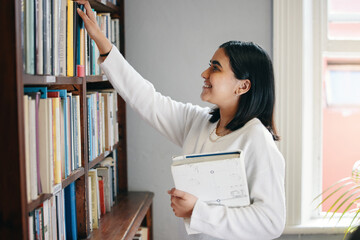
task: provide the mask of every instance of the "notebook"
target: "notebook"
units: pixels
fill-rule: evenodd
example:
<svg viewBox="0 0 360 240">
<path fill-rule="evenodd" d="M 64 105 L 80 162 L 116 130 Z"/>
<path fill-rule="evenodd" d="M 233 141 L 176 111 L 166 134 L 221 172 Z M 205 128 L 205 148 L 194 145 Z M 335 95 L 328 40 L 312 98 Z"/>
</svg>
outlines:
<svg viewBox="0 0 360 240">
<path fill-rule="evenodd" d="M 234 151 L 196 154 L 173 157 L 173 161 L 171 168 L 174 182 L 177 189 L 193 194 L 202 201 L 210 205 L 224 205 L 230 207 L 237 207 L 246 206 L 250 204 L 249 194 L 245 168 L 244 159 L 244 153 L 240 150 Z M 189 228 L 190 219 L 184 219 L 188 234 L 197 233 Z"/>
</svg>

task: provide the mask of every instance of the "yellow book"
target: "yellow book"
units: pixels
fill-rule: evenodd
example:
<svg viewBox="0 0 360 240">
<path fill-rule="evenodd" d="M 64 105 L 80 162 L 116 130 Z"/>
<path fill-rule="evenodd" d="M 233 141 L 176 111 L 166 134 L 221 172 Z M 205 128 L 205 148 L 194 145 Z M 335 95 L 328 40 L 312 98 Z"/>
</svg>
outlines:
<svg viewBox="0 0 360 240">
<path fill-rule="evenodd" d="M 73 12 L 74 10 L 73 5 L 73 1 L 71 0 L 67 0 L 68 5 L 67 18 L 67 76 L 74 76 L 74 54 L 73 50 L 74 46 L 73 40 L 74 42 L 73 35 Z"/>
<path fill-rule="evenodd" d="M 54 184 L 62 183 L 61 182 L 62 178 L 61 177 L 61 147 L 60 126 L 60 98 L 58 97 L 52 97 L 52 103 L 53 109 L 52 113 L 53 119 L 52 118 L 53 134 L 53 144 L 54 170 Z"/>
</svg>

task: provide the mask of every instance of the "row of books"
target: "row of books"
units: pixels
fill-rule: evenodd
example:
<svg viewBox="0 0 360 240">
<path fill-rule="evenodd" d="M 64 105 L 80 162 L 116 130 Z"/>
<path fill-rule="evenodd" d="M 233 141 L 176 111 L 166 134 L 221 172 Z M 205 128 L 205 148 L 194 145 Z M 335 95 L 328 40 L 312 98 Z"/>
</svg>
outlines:
<svg viewBox="0 0 360 240">
<path fill-rule="evenodd" d="M 24 112 L 25 146 L 26 176 L 28 202 L 37 198 L 40 193 L 53 193 L 61 187 L 61 181 L 67 178 L 72 171 L 82 166 L 80 115 L 80 96 L 71 93 L 64 89 L 50 90 L 46 87 L 24 87 Z"/>
<path fill-rule="evenodd" d="M 95 166 L 95 168 L 89 170 L 88 176 L 89 188 L 89 197 L 88 195 L 89 203 L 90 227 L 91 229 L 97 229 L 99 226 L 99 220 L 106 212 L 110 212 L 111 208 L 114 204 L 117 196 L 117 181 L 118 177 L 117 170 L 117 160 L 116 156 L 117 152 L 115 149 L 112 154 L 112 157 L 110 156 L 106 158 L 99 164 Z"/>
<path fill-rule="evenodd" d="M 118 108 L 117 101 L 117 92 L 113 89 L 108 89 L 95 92 L 87 92 L 87 100 L 88 118 L 87 116 L 88 124 L 88 131 L 89 161 L 93 160 L 98 156 L 106 151 L 111 151 L 115 143 L 119 142 L 117 117 L 116 117 Z"/>
<path fill-rule="evenodd" d="M 23 51 L 23 66 L 25 73 L 29 74 L 44 75 L 67 76 L 76 76 L 83 77 L 85 74 L 90 75 L 99 75 L 101 71 L 96 63 L 99 53 L 94 41 L 88 36 L 83 23 L 76 10 L 78 7 L 84 10 L 84 6 L 70 0 L 21 0 L 21 25 L 22 33 L 21 43 Z M 101 28 L 109 39 L 119 48 L 120 46 L 120 28 L 119 19 L 111 19 L 109 13 L 105 14 L 98 14 L 94 11 Z"/>
<path fill-rule="evenodd" d="M 77 234 L 76 209 L 75 181 L 68 186 L 64 189 L 60 189 L 58 192 L 54 193 L 52 197 L 44 202 L 37 208 L 33 211 L 29 213 L 28 223 L 29 229 L 29 239 L 44 240 L 57 239 L 66 240 L 77 240 Z"/>
</svg>

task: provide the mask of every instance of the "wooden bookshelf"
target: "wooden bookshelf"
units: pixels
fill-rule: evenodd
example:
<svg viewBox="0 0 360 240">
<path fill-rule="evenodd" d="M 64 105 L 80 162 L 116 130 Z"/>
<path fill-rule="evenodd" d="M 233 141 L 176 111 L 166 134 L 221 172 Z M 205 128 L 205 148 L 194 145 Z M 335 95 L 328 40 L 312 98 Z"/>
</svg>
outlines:
<svg viewBox="0 0 360 240">
<path fill-rule="evenodd" d="M 0 59 L 1 73 L 1 81 L 0 107 L 4 113 L 0 121 L 1 140 L 0 145 L 0 151 L 2 155 L 1 161 L 3 168 L 0 184 L 0 190 L 2 197 L 0 201 L 0 236 L 4 239 L 29 239 L 28 214 L 54 195 L 50 194 L 41 194 L 33 201 L 27 202 L 26 178 L 23 93 L 25 86 L 46 86 L 50 89 L 66 89 L 70 92 L 80 96 L 81 160 L 81 167 L 71 172 L 68 177 L 61 182 L 60 187 L 64 189 L 70 184 L 75 182 L 76 194 L 77 223 L 78 239 L 110 239 L 105 236 L 123 239 L 131 239 L 140 225 L 147 225 L 152 235 L 152 214 L 151 210 L 153 193 L 147 192 L 128 192 L 127 187 L 126 119 L 125 102 L 118 95 L 118 109 L 116 116 L 119 126 L 119 142 L 114 145 L 111 150 L 104 153 L 90 162 L 88 158 L 87 127 L 87 113 L 86 94 L 89 90 L 110 88 L 111 85 L 105 76 L 66 77 L 56 76 L 42 76 L 25 74 L 23 70 L 23 60 L 21 44 L 21 1 L 2 1 L 0 9 L 1 31 L 6 34 L 0 47 L 4 57 Z M 101 218 L 99 229 L 90 232 L 88 197 L 88 171 L 113 153 L 113 149 L 117 149 L 118 187 L 118 198 L 111 211 Z M 92 7 L 99 12 L 110 12 L 112 17 L 120 19 L 120 50 L 124 55 L 124 0 L 118 0 L 116 5 L 103 0 L 91 0 Z"/>
</svg>

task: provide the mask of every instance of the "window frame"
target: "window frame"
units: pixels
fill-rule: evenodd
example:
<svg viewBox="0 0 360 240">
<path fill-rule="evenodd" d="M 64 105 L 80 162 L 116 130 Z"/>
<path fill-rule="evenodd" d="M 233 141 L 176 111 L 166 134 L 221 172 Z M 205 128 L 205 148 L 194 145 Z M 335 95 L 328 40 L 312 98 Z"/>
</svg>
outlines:
<svg viewBox="0 0 360 240">
<path fill-rule="evenodd" d="M 315 209 L 316 205 L 312 200 L 321 192 L 322 182 L 322 81 L 323 53 L 327 54 L 331 52 L 334 55 L 343 53 L 360 55 L 360 40 L 339 40 L 327 39 L 327 0 L 319 0 L 315 1 L 307 0 L 292 1 L 284 0 L 273 0 L 273 58 L 276 86 L 275 120 L 281 137 L 278 147 L 283 154 L 286 162 L 285 184 L 287 204 L 287 222 L 284 234 L 291 234 L 307 233 L 316 234 L 323 233 L 328 234 L 343 233 L 349 223 L 349 219 L 344 218 L 340 223 L 324 221 L 320 209 Z"/>
</svg>

